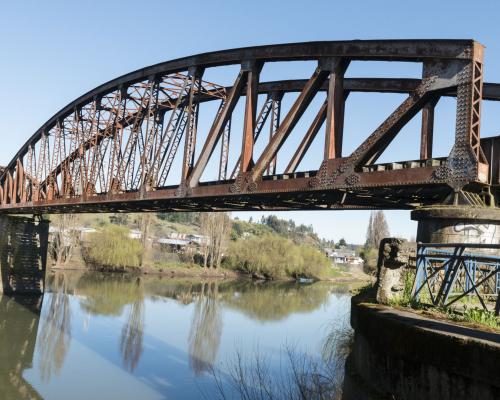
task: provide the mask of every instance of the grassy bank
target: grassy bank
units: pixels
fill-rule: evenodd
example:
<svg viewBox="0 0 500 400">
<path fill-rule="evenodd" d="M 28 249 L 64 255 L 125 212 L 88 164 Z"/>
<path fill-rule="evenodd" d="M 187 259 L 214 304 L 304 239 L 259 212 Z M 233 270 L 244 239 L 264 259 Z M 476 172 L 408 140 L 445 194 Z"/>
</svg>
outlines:
<svg viewBox="0 0 500 400">
<path fill-rule="evenodd" d="M 130 272 L 183 277 L 193 276 L 228 277 L 248 276 L 256 279 L 275 280 L 294 280 L 302 278 L 345 281 L 366 280 L 366 276 L 360 277 L 349 268 L 333 266 L 323 249 L 327 247 L 331 248 L 334 244 L 318 238 L 311 226 L 297 225 L 291 220 L 287 221 L 273 216 L 262 218 L 259 222 L 231 220 L 231 228 L 217 239 L 215 233 L 204 229 L 203 220 L 204 213 L 158 213 L 149 215 L 145 218 L 139 214 L 91 215 L 81 217 L 73 222 L 91 228 L 95 232 L 88 232 L 78 238 L 79 248 L 72 253 L 74 257 L 81 255 L 85 264 L 94 270 Z M 213 256 L 207 249 L 214 242 L 221 243 L 217 258 L 223 262 L 203 269 L 203 265 L 210 266 Z M 55 268 L 72 268 L 72 258 L 65 260 L 52 259 Z M 160 239 L 166 238 L 176 238 L 183 246 Z M 71 228 L 62 224 L 58 229 L 68 229 L 61 235 L 66 237 Z M 196 236 L 207 241 L 194 242 L 190 236 Z"/>
</svg>

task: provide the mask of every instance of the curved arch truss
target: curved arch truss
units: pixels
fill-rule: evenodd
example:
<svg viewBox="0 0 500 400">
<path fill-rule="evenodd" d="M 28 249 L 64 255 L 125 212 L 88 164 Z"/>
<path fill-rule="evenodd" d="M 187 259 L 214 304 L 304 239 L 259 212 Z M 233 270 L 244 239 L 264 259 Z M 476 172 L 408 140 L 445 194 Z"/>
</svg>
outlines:
<svg viewBox="0 0 500 400">
<path fill-rule="evenodd" d="M 169 210 L 372 208 L 411 208 L 418 205 L 443 202 L 453 189 L 482 194 L 497 178 L 491 173 L 497 144 L 491 143 L 486 154 L 479 138 L 481 99 L 500 100 L 500 87 L 494 84 L 483 84 L 483 46 L 471 40 L 394 40 L 389 41 L 318 42 L 255 47 L 203 54 L 167 62 L 136 71 L 100 86 L 74 101 L 51 118 L 27 142 L 0 175 L 0 212 L 27 212 Z M 407 94 L 405 100 L 349 155 L 342 152 L 345 102 L 350 92 L 382 92 Z M 443 95 L 457 98 L 455 142 L 448 158 L 432 158 L 433 117 L 436 104 Z M 343 78 L 351 62 L 358 61 L 408 61 L 422 64 L 422 79 Z M 384 164 L 375 163 L 405 124 L 421 111 L 422 125 L 420 159 Z M 315 65 L 304 79 L 266 82 L 260 79 L 262 69 L 270 62 L 314 61 Z M 319 161 L 316 170 L 300 171 L 301 165 L 319 131 L 324 131 L 323 153 L 313 155 Z M 214 76 L 229 64 L 238 68 L 229 85 L 208 81 L 207 75 Z M 308 111 L 315 115 L 308 129 L 298 128 L 300 119 Z M 295 151 L 279 152 L 290 136 L 296 136 Z M 253 148 L 257 140 L 261 143 L 259 153 Z"/>
</svg>

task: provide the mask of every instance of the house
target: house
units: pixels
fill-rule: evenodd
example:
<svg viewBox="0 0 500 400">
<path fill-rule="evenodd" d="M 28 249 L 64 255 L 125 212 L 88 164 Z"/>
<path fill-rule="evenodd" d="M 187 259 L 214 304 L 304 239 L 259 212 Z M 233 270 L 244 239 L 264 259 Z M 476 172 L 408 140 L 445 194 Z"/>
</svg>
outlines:
<svg viewBox="0 0 500 400">
<path fill-rule="evenodd" d="M 208 238 L 205 236 L 194 234 L 188 234 L 186 237 L 186 239 L 198 245 L 201 245 L 208 242 Z"/>
<path fill-rule="evenodd" d="M 156 242 L 159 246 L 169 252 L 180 252 L 187 247 L 190 243 L 190 241 L 186 240 L 179 239 L 163 238 L 159 238 Z"/>
<path fill-rule="evenodd" d="M 355 253 L 353 250 L 347 249 L 337 249 L 331 254 L 330 258 L 332 258 L 335 263 L 339 264 L 346 264 L 348 263 L 348 259 L 355 257 Z"/>
<path fill-rule="evenodd" d="M 135 229 L 131 229 L 129 232 L 129 237 L 133 239 L 141 239 L 142 237 L 142 232 L 139 230 Z"/>
<path fill-rule="evenodd" d="M 341 264 L 358 265 L 363 264 L 363 259 L 356 255 L 356 251 L 346 248 L 339 249 L 325 249 L 325 253 L 333 262 L 337 264 Z"/>
<path fill-rule="evenodd" d="M 49 241 L 53 240 L 55 235 L 59 233 L 59 240 L 62 240 L 65 245 L 70 245 L 71 242 L 76 239 L 82 241 L 88 240 L 90 235 L 96 231 L 96 229 L 88 227 L 81 227 L 63 228 L 56 226 L 49 226 Z"/>
</svg>

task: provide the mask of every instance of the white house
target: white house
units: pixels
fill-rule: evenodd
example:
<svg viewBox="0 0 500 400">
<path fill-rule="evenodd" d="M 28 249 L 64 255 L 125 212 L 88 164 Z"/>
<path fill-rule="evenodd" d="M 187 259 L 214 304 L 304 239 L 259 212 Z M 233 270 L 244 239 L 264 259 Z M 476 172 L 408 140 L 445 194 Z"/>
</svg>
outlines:
<svg viewBox="0 0 500 400">
<path fill-rule="evenodd" d="M 129 232 L 129 237 L 133 239 L 141 239 L 142 237 L 142 232 L 139 230 L 135 229 L 131 229 Z"/>
</svg>

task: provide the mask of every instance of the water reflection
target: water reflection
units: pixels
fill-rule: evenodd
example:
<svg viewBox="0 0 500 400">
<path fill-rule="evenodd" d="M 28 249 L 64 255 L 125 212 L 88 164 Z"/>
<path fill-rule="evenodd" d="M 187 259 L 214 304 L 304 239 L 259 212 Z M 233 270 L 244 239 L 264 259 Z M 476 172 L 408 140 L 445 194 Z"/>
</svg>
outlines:
<svg viewBox="0 0 500 400">
<path fill-rule="evenodd" d="M 117 317 L 123 315 L 126 306 L 133 303 L 143 301 L 144 297 L 142 282 L 140 278 L 128 275 L 91 273 L 83 273 L 74 284 L 73 293 L 79 296 L 81 307 L 87 312 L 93 315 L 115 316 Z"/>
<path fill-rule="evenodd" d="M 71 343 L 71 313 L 68 292 L 68 276 L 65 274 L 58 274 L 53 280 L 52 285 L 54 292 L 48 294 L 46 298 L 39 338 L 38 337 L 40 350 L 39 367 L 41 376 L 43 381 L 49 382 L 53 374 L 58 375 L 62 367 Z"/>
<path fill-rule="evenodd" d="M 0 393 L 3 399 L 38 399 L 42 398 L 32 385 L 24 379 L 23 372 L 32 366 L 35 345 L 42 301 L 42 297 L 16 297 L 0 296 Z"/>
<path fill-rule="evenodd" d="M 80 274 L 78 278 L 67 278 L 68 273 L 58 272 L 48 279 L 49 286 L 54 293 L 50 300 L 47 324 L 44 324 L 41 337 L 44 342 L 42 358 L 43 376 L 47 380 L 60 369 L 71 338 L 70 325 L 71 318 L 68 303 L 67 293 L 77 294 L 81 308 L 90 315 L 118 316 L 127 315 L 121 331 L 120 350 L 124 367 L 132 373 L 136 368 L 143 352 L 144 330 L 145 296 L 157 296 L 173 299 L 184 305 L 193 304 L 193 311 L 188 340 L 189 365 L 195 374 L 199 375 L 210 369 L 217 357 L 222 331 L 221 307 L 236 310 L 253 319 L 260 321 L 279 321 L 294 313 L 306 313 L 314 310 L 325 303 L 332 291 L 332 286 L 326 283 L 304 284 L 293 282 L 215 281 L 198 281 L 149 278 L 141 278 L 125 275 L 90 273 Z M 342 293 L 342 287 L 336 287 L 335 292 Z"/>
<path fill-rule="evenodd" d="M 332 300 L 338 298 L 348 307 L 346 289 L 326 283 L 300 284 L 293 282 L 216 281 L 177 280 L 154 277 L 92 273 L 69 273 L 57 272 L 46 278 L 50 292 L 45 295 L 40 321 L 41 300 L 35 313 L 8 312 L 3 299 L 0 310 L 0 343 L 3 349 L 8 348 L 8 341 L 14 340 L 17 350 L 9 348 L 8 355 L 1 349 L 2 361 L 0 369 L 0 399 L 36 398 L 36 389 L 57 388 L 57 395 L 74 389 L 65 388 L 63 382 L 74 377 L 74 367 L 82 362 L 87 372 L 95 369 L 96 384 L 100 384 L 101 367 L 109 380 L 109 374 L 117 374 L 116 383 L 132 399 L 131 385 L 141 394 L 146 393 L 146 389 L 156 393 L 156 397 L 150 393 L 142 398 L 199 398 L 198 384 L 212 385 L 210 371 L 222 361 L 234 356 L 234 345 L 242 340 L 255 344 L 255 333 L 261 331 L 262 344 L 278 353 L 289 335 L 305 335 L 305 342 L 318 343 L 331 317 L 327 310 Z M 31 355 L 18 367 L 20 355 L 26 345 L 20 342 L 22 334 L 30 335 Z M 334 344 L 338 340 L 333 338 L 323 350 L 324 360 L 333 357 L 338 350 Z M 20 389 L 12 383 L 11 375 L 23 383 L 24 397 L 17 394 Z M 313 321 L 318 327 L 314 336 L 307 332 Z M 23 371 L 27 371 L 33 387 L 23 380 Z M 30 369 L 36 340 L 35 369 Z M 91 398 L 92 388 L 86 388 L 81 394 Z M 10 393 L 5 397 L 3 391 L 8 382 Z M 7 320 L 24 325 L 14 327 Z M 135 376 L 130 379 L 125 378 L 130 374 Z"/>
<path fill-rule="evenodd" d="M 199 293 L 197 294 L 191 326 L 189 334 L 189 365 L 197 376 L 210 369 L 216 359 L 220 344 L 220 339 L 222 332 L 222 321 L 220 307 L 220 303 L 218 297 L 218 282 L 203 282 Z"/>
<path fill-rule="evenodd" d="M 254 319 L 261 321 L 277 321 L 282 320 L 294 313 L 300 312 L 305 313 L 313 311 L 322 305 L 327 301 L 329 295 L 332 291 L 332 286 L 324 282 L 319 282 L 312 284 L 302 284 L 295 282 L 264 282 L 243 281 L 236 282 L 227 290 L 223 294 L 223 300 L 228 307 L 237 310 Z"/>
<path fill-rule="evenodd" d="M 127 320 L 122 329 L 121 335 L 120 346 L 124 366 L 130 371 L 133 372 L 137 366 L 143 351 L 143 338 L 144 316 L 144 303 L 143 292 L 140 279 L 138 277 L 133 287 L 136 291 L 136 299 L 129 308 Z"/>
</svg>

